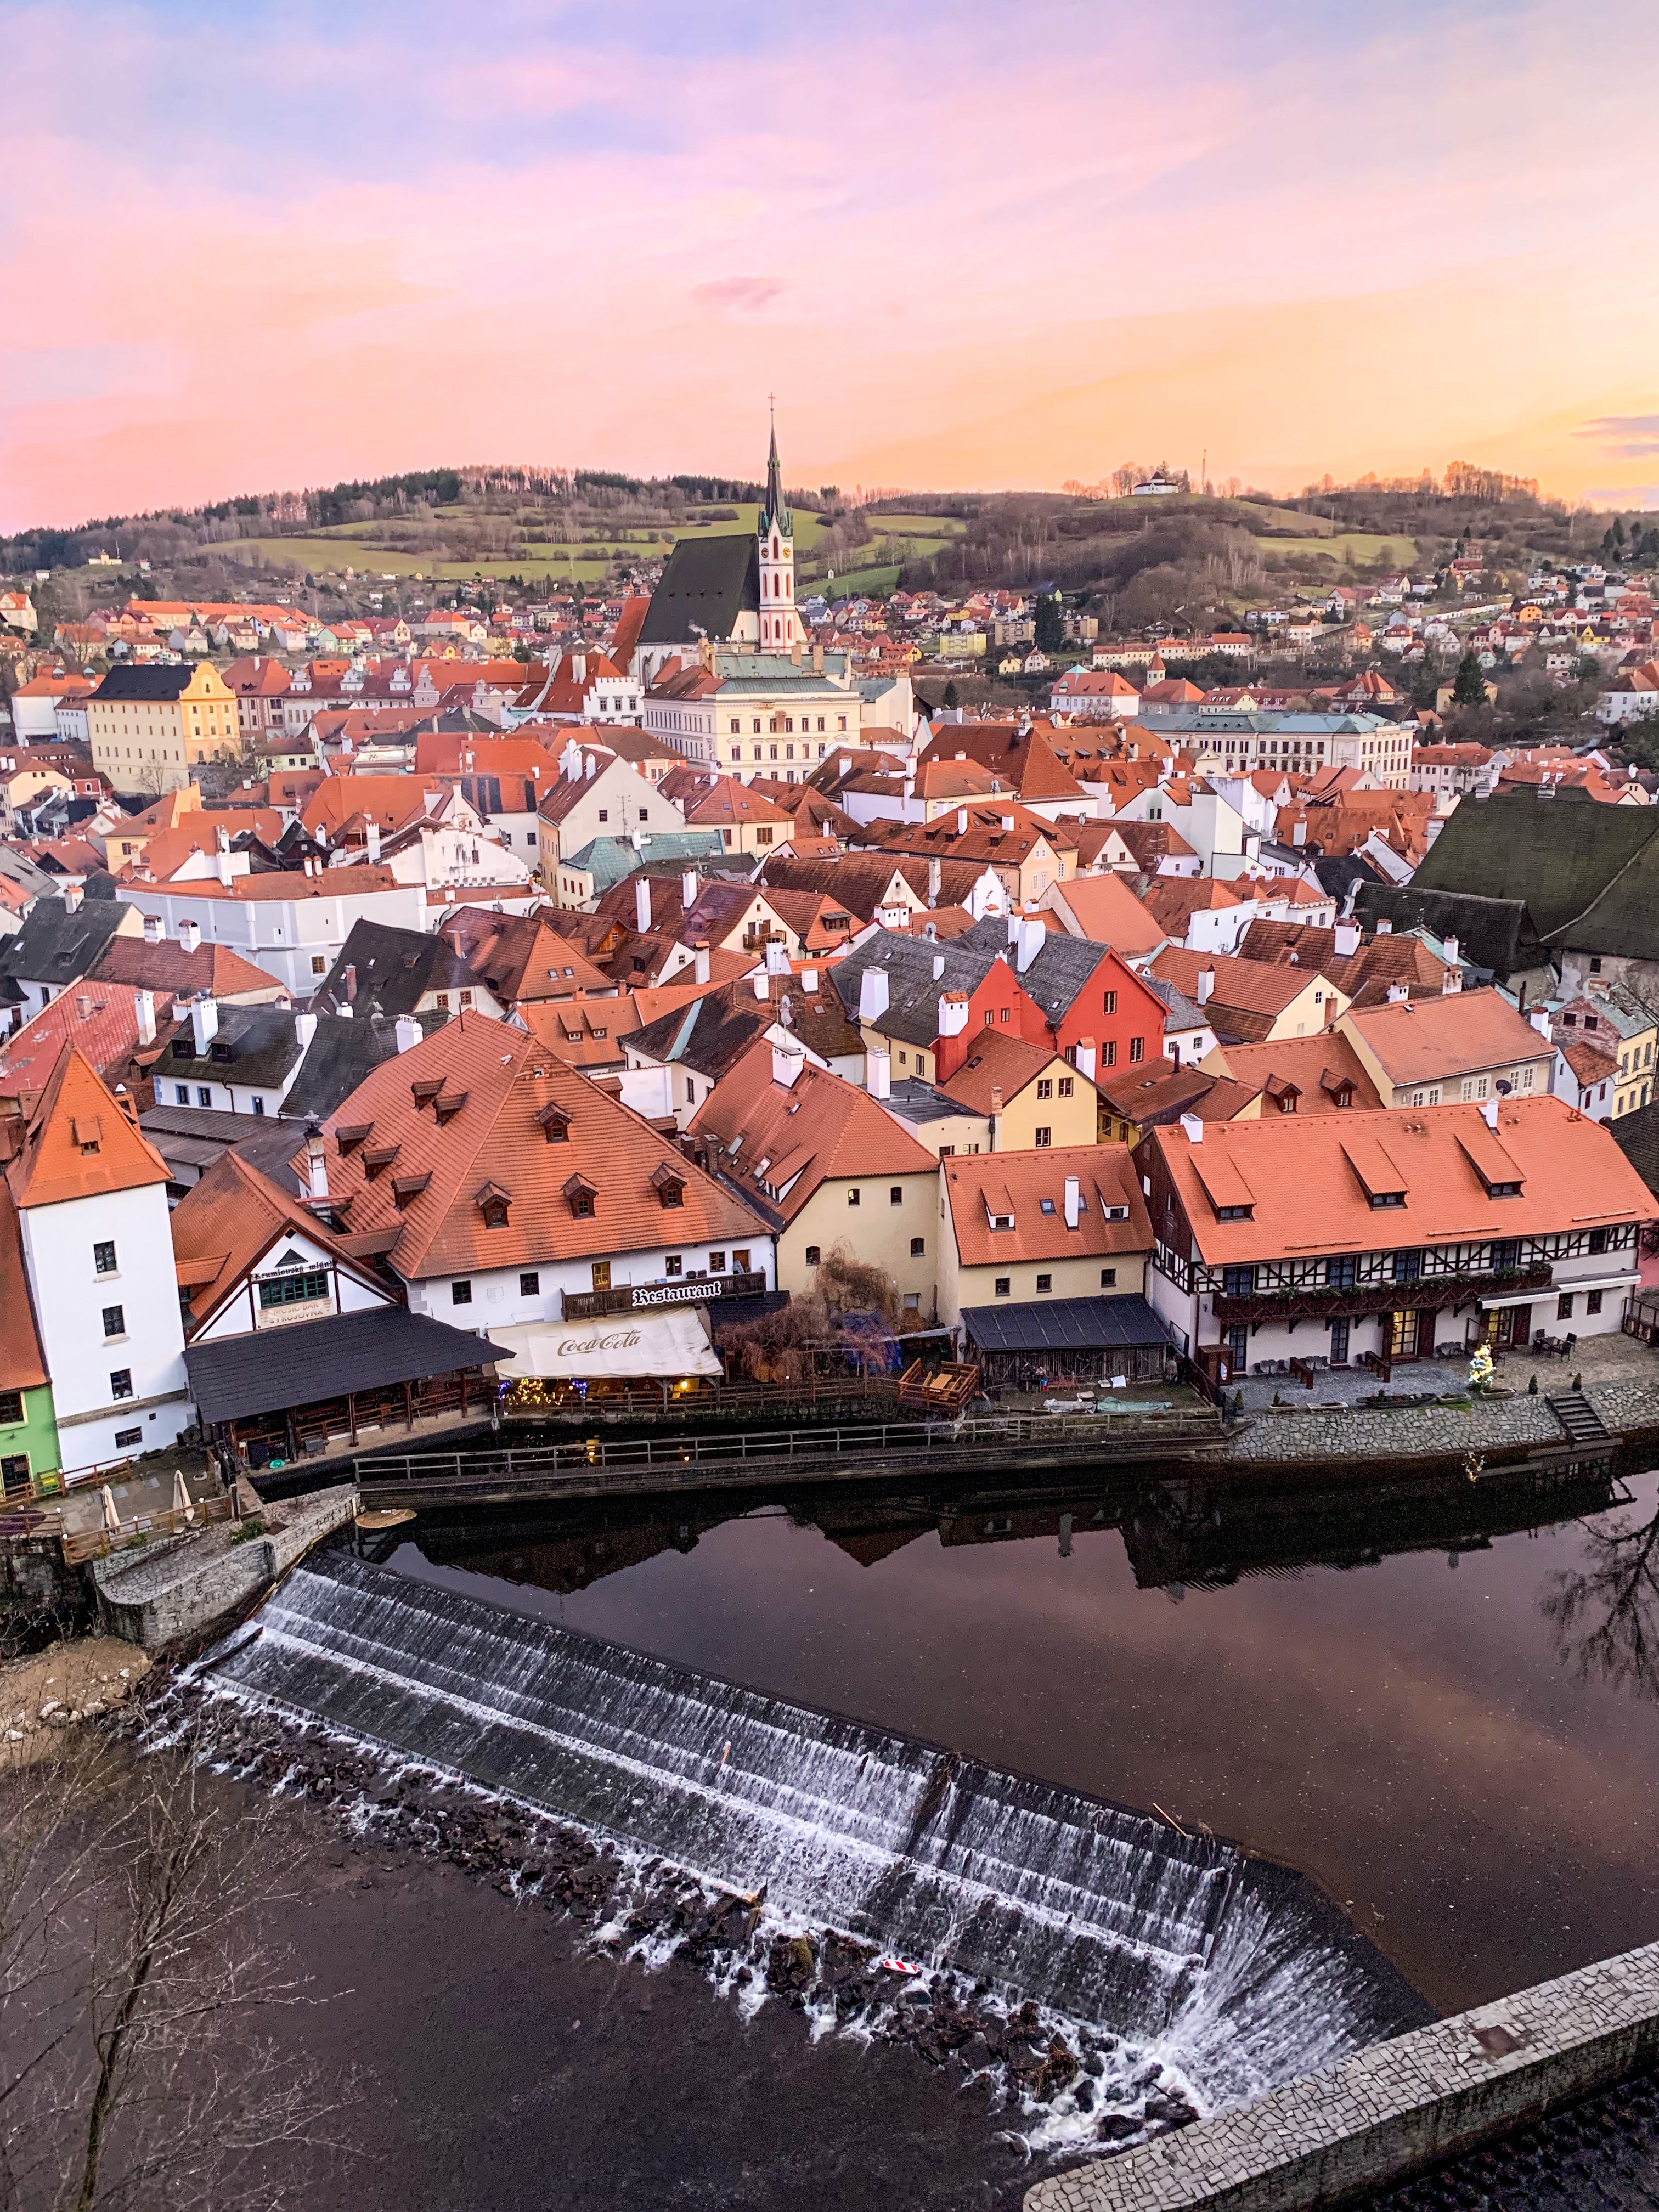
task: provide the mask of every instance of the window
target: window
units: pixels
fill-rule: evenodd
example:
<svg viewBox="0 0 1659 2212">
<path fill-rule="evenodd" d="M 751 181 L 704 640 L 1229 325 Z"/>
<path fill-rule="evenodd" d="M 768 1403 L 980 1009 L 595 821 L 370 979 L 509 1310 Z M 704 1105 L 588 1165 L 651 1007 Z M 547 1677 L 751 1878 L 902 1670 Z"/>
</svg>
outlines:
<svg viewBox="0 0 1659 2212">
<path fill-rule="evenodd" d="M 1326 1287 L 1336 1289 L 1352 1288 L 1358 1279 L 1358 1255 L 1350 1254 L 1334 1256 L 1328 1259 L 1325 1264 Z"/>
<path fill-rule="evenodd" d="M 1252 1264 L 1226 1266 L 1223 1271 L 1223 1294 L 1230 1297 L 1249 1296 L 1254 1291 L 1255 1267 Z"/>
<path fill-rule="evenodd" d="M 131 1369 L 122 1369 L 110 1373 L 110 1393 L 112 1399 L 118 1401 L 131 1399 L 134 1394 Z"/>
<path fill-rule="evenodd" d="M 1218 1220 L 1224 1221 L 1250 1220 L 1253 1217 L 1253 1204 L 1248 1205 L 1221 1206 L 1216 1209 Z"/>
<path fill-rule="evenodd" d="M 998 1019 L 1000 1023 L 1006 1024 L 1010 1020 L 1011 1009 L 1007 1006 L 1003 1006 L 998 1010 Z"/>
<path fill-rule="evenodd" d="M 1414 1282 L 1421 1278 L 1423 1268 L 1423 1251 L 1419 1249 L 1395 1252 L 1391 1257 L 1391 1278 L 1395 1283 Z"/>
<path fill-rule="evenodd" d="M 198 1107 L 205 1109 L 211 1107 L 212 1100 L 211 1086 L 199 1085 L 197 1088 L 197 1103 Z"/>
<path fill-rule="evenodd" d="M 1518 1267 L 1520 1260 L 1520 1245 L 1518 1240 L 1494 1240 L 1491 1249 L 1491 1266 L 1493 1272 L 1504 1272 L 1511 1271 Z"/>
<path fill-rule="evenodd" d="M 909 1249 L 911 1257 L 921 1257 L 925 1255 L 925 1238 L 921 1237 L 915 1237 L 910 1239 Z"/>
<path fill-rule="evenodd" d="M 1042 1148 L 1050 1147 L 1052 1140 L 1052 1127 L 1047 1124 L 1036 1127 L 1034 1133 L 1034 1143 L 1036 1147 Z"/>
<path fill-rule="evenodd" d="M 142 1426 L 134 1426 L 124 1429 L 118 1429 L 114 1433 L 114 1443 L 118 1449 L 130 1449 L 142 1443 L 143 1433 Z"/>
<path fill-rule="evenodd" d="M 1129 1044 L 1129 1060 L 1132 1064 L 1142 1061 L 1144 1058 L 1144 1038 L 1139 1036 L 1131 1038 Z"/>
<path fill-rule="evenodd" d="M 118 1338 L 125 1334 L 124 1307 L 119 1304 L 105 1307 L 102 1310 L 103 1333 L 106 1340 Z"/>
<path fill-rule="evenodd" d="M 188 1086 L 177 1084 L 174 1087 L 176 1104 L 187 1106 L 190 1103 L 190 1097 Z"/>
<path fill-rule="evenodd" d="M 1103 992 L 1103 1010 L 1105 1014 L 1109 1015 L 1115 1014 L 1117 1009 L 1117 992 L 1114 989 L 1109 989 Z"/>
<path fill-rule="evenodd" d="M 684 1258 L 682 1254 L 671 1254 L 665 1256 L 665 1275 L 669 1278 L 680 1278 L 684 1273 Z"/>
<path fill-rule="evenodd" d="M 314 955 L 311 957 L 311 972 L 314 975 L 325 975 L 327 971 L 327 963 L 325 957 Z"/>
<path fill-rule="evenodd" d="M 1052 1099 L 1054 1093 L 1054 1085 L 1052 1079 L 1039 1079 L 1036 1086 L 1037 1097 L 1040 1101 Z"/>
<path fill-rule="evenodd" d="M 259 1117 L 264 1117 L 265 1114 L 265 1103 L 262 1096 L 255 1095 L 250 1100 L 251 1109 L 253 1115 Z"/>
<path fill-rule="evenodd" d="M 810 1267 L 817 1267 L 821 1262 L 821 1249 L 816 1245 L 810 1245 L 805 1248 L 805 1264 Z"/>
<path fill-rule="evenodd" d="M 1558 1297 L 1556 1317 L 1559 1320 L 1568 1320 L 1573 1317 L 1574 1300 L 1572 1294 L 1564 1293 Z"/>
<path fill-rule="evenodd" d="M 600 809 L 598 812 L 598 820 L 602 823 L 608 823 L 608 809 Z"/>
<path fill-rule="evenodd" d="M 1604 1228 L 1590 1230 L 1588 1238 L 1588 1251 L 1593 1255 L 1604 1254 L 1607 1249 L 1607 1231 Z"/>
<path fill-rule="evenodd" d="M 994 1278 L 994 1295 L 1000 1298 L 1011 1296 L 1011 1278 L 1007 1277 Z"/>
<path fill-rule="evenodd" d="M 846 1200 L 850 1207 L 860 1206 L 861 1200 L 861 1194 L 860 1189 L 855 1187 L 848 1190 Z"/>
<path fill-rule="evenodd" d="M 903 1197 L 902 1186 L 890 1186 L 890 1205 L 896 1206 L 902 1204 Z"/>
<path fill-rule="evenodd" d="M 1603 1291 L 1598 1290 L 1586 1292 L 1586 1314 L 1591 1316 L 1599 1315 L 1602 1310 Z"/>
<path fill-rule="evenodd" d="M 118 1269 L 116 1244 L 110 1241 L 101 1241 L 94 1243 L 94 1273 L 100 1275 L 115 1273 Z"/>
<path fill-rule="evenodd" d="M 1105 1041 L 1103 1065 L 1106 1069 L 1109 1069 L 1116 1066 L 1117 1054 L 1117 1045 L 1115 1038 Z"/>
<path fill-rule="evenodd" d="M 1062 1077 L 1058 1079 L 1058 1095 L 1062 1099 L 1071 1098 L 1074 1094 L 1074 1079 L 1070 1077 Z"/>
<path fill-rule="evenodd" d="M 325 1299 L 330 1295 L 330 1277 L 327 1269 L 293 1271 L 258 1283 L 260 1308 L 269 1310 L 285 1305 Z"/>
<path fill-rule="evenodd" d="M 1039 1294 L 1052 1292 L 1052 1274 L 1041 1273 L 1036 1276 L 1036 1291 Z"/>
<path fill-rule="evenodd" d="M 24 1418 L 23 1394 L 21 1390 L 0 1390 L 0 1426 L 21 1425 Z"/>
<path fill-rule="evenodd" d="M 1100 1286 L 1103 1289 L 1115 1287 L 1115 1267 L 1105 1267 L 1101 1270 L 1100 1278 Z"/>
</svg>

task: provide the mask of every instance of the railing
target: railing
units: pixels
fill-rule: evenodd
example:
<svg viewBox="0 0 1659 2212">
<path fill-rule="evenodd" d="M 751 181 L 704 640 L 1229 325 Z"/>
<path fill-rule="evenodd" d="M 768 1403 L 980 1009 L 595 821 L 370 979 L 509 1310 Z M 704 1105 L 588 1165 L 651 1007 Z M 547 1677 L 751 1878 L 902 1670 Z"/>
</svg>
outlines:
<svg viewBox="0 0 1659 2212">
<path fill-rule="evenodd" d="M 1397 1310 L 1437 1310 L 1477 1301 L 1496 1292 L 1549 1289 L 1553 1284 L 1553 1267 L 1542 1264 L 1447 1280 L 1420 1276 L 1384 1284 L 1215 1294 L 1212 1304 L 1215 1320 L 1221 1324 L 1340 1315 L 1351 1316 Z"/>
<path fill-rule="evenodd" d="M 562 1318 L 566 1322 L 599 1317 L 621 1312 L 655 1310 L 690 1304 L 722 1302 L 763 1295 L 768 1286 L 763 1273 L 750 1273 L 661 1279 L 647 1285 L 626 1285 L 583 1292 L 562 1292 Z"/>
</svg>

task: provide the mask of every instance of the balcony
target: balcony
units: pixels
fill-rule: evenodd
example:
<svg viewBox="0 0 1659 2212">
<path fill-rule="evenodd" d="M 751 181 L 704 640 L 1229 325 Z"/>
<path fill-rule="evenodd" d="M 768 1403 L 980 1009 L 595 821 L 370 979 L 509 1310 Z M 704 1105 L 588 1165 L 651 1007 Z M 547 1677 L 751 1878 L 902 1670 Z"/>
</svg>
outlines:
<svg viewBox="0 0 1659 2212">
<path fill-rule="evenodd" d="M 622 1285 L 585 1292 L 562 1292 L 562 1318 L 567 1322 L 599 1317 L 618 1313 L 657 1310 L 686 1304 L 718 1302 L 724 1304 L 766 1293 L 766 1278 L 762 1273 L 736 1273 L 662 1279 L 642 1285 Z"/>
<path fill-rule="evenodd" d="M 1213 1316 L 1221 1325 L 1344 1316 L 1352 1318 L 1387 1311 L 1446 1310 L 1491 1297 L 1527 1291 L 1547 1291 L 1553 1285 L 1553 1267 L 1545 1262 L 1458 1277 L 1424 1276 L 1407 1280 L 1358 1284 L 1348 1287 L 1308 1287 L 1232 1295 L 1218 1292 L 1213 1296 Z"/>
</svg>

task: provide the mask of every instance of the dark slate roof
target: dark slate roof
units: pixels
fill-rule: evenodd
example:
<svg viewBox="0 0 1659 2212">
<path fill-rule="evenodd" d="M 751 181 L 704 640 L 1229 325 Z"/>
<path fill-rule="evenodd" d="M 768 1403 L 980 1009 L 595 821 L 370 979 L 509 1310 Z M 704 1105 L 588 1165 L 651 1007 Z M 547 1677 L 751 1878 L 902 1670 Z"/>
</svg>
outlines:
<svg viewBox="0 0 1659 2212">
<path fill-rule="evenodd" d="M 387 1016 L 356 1014 L 352 1016 L 319 1014 L 316 1033 L 283 1104 L 283 1119 L 289 1122 L 311 1117 L 326 1121 L 374 1068 L 397 1053 L 396 1020 Z M 424 1036 L 444 1026 L 448 1016 L 435 1009 L 416 1017 Z"/>
<path fill-rule="evenodd" d="M 185 1358 L 191 1386 L 203 1422 L 211 1424 L 304 1406 L 326 1399 L 505 1360 L 513 1356 L 484 1339 L 399 1307 L 374 1309 L 186 1346 Z"/>
<path fill-rule="evenodd" d="M 759 611 L 757 539 L 745 532 L 684 538 L 676 544 L 652 598 L 638 640 L 641 645 L 681 643 L 691 640 L 698 629 L 716 643 L 731 638 L 739 613 Z"/>
<path fill-rule="evenodd" d="M 1610 2209 L 1659 2205 L 1659 2087 L 1650 2072 L 1514 2129 L 1405 2185 L 1361 2200 L 1375 2212 L 1610 2212 Z"/>
<path fill-rule="evenodd" d="M 195 672 L 193 665 L 183 664 L 122 665 L 109 671 L 92 697 L 99 701 L 132 702 L 176 701 L 190 684 Z"/>
<path fill-rule="evenodd" d="M 1131 1294 L 1120 1297 L 1047 1299 L 963 1309 L 961 1318 L 971 1343 L 977 1352 L 1039 1352 L 1047 1350 L 1133 1348 L 1171 1343 L 1170 1333 L 1142 1297 Z"/>
<path fill-rule="evenodd" d="M 300 1058 L 301 1048 L 296 1029 L 297 1016 L 292 1010 L 264 1006 L 220 1006 L 217 1029 L 205 1055 L 197 1056 L 192 1026 L 186 1021 L 154 1065 L 155 1080 L 279 1086 Z"/>
<path fill-rule="evenodd" d="M 628 1044 L 655 1061 L 684 1066 L 717 1082 L 756 1038 L 771 1026 L 777 1016 L 769 1002 L 734 1003 L 716 993 L 661 1016 L 629 1037 Z"/>
<path fill-rule="evenodd" d="M 1516 973 L 1549 965 L 1549 958 L 1524 901 L 1487 897 L 1464 892 L 1432 890 L 1414 880 L 1410 885 L 1362 884 L 1355 896 L 1355 917 L 1373 934 L 1377 920 L 1388 919 L 1400 933 L 1423 927 L 1437 938 L 1455 937 L 1461 957 L 1491 973 L 1502 984 Z"/>
<path fill-rule="evenodd" d="M 1172 982 L 1146 972 L 1140 978 L 1165 1006 L 1164 1030 L 1168 1033 L 1210 1025 L 1205 1012 Z"/>
<path fill-rule="evenodd" d="M 1466 799 L 1448 819 L 1412 881 L 1413 890 L 1455 890 L 1526 904 L 1540 938 L 1552 942 L 1595 903 L 1659 831 L 1659 808 L 1606 805 L 1567 786 L 1546 800 L 1526 788 L 1483 800 Z"/>
<path fill-rule="evenodd" d="M 1659 1099 L 1608 1122 L 1607 1127 L 1620 1147 L 1650 1191 L 1659 1194 Z"/>
<path fill-rule="evenodd" d="M 1370 862 L 1356 854 L 1338 856 L 1317 856 L 1311 860 L 1313 872 L 1322 890 L 1338 899 L 1346 899 L 1351 886 L 1379 884 L 1384 881 L 1380 871 Z"/>
<path fill-rule="evenodd" d="M 1106 945 L 1045 927 L 1042 941 L 1026 969 L 1021 972 L 1011 949 L 1020 983 L 1054 1026 L 1059 1024 L 1109 951 Z M 962 946 L 994 953 L 1009 945 L 1009 920 L 988 915 L 955 941 Z"/>
<path fill-rule="evenodd" d="M 890 1084 L 890 1101 L 892 1109 L 908 1121 L 921 1122 L 957 1116 L 968 1111 L 960 1103 L 944 1096 L 930 1084 L 918 1078 L 905 1078 Z"/>
<path fill-rule="evenodd" d="M 1659 959 L 1659 840 L 1649 842 L 1583 911 L 1547 934 L 1548 944 L 1572 951 L 1652 960 Z M 1624 813 L 1638 810 L 1598 805 L 1598 811 Z"/>
<path fill-rule="evenodd" d="M 326 1000 L 341 1009 L 349 1003 L 357 1019 L 375 1012 L 392 1018 L 413 1012 L 419 1000 L 429 991 L 471 987 L 479 981 L 442 935 L 360 919 L 355 922 L 334 966 L 313 997 L 313 1006 Z M 356 997 L 349 999 L 344 975 L 348 967 L 356 967 Z"/>
<path fill-rule="evenodd" d="M 851 1021 L 857 1024 L 863 972 L 871 968 L 885 969 L 889 980 L 889 1004 L 887 1012 L 870 1026 L 908 1043 L 932 1047 L 939 1034 L 939 1000 L 949 990 L 972 994 L 995 963 L 996 954 L 967 946 L 963 939 L 930 939 L 879 931 L 826 970 Z M 934 975 L 934 959 L 943 957 L 943 974 Z"/>
<path fill-rule="evenodd" d="M 59 989 L 83 976 L 117 931 L 126 913 L 125 906 L 107 899 L 83 901 L 75 912 L 61 899 L 44 896 L 37 901 L 17 933 L 0 943 L 0 976 L 48 984 Z"/>
</svg>

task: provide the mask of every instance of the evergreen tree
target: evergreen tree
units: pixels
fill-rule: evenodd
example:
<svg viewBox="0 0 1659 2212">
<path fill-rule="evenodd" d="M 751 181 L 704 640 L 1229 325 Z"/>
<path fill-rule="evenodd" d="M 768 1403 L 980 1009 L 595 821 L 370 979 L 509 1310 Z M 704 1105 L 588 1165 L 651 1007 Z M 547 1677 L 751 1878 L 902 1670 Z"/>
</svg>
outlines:
<svg viewBox="0 0 1659 2212">
<path fill-rule="evenodd" d="M 1058 651 L 1064 643 L 1062 604 L 1059 593 L 1043 595 L 1037 599 L 1035 613 L 1035 642 L 1037 648 L 1046 653 Z"/>
<path fill-rule="evenodd" d="M 1486 678 L 1478 657 L 1474 652 L 1468 652 L 1459 662 L 1453 685 L 1450 703 L 1455 707 L 1475 707 L 1486 705 Z"/>
<path fill-rule="evenodd" d="M 949 680 L 945 688 L 942 703 L 945 710 L 953 710 L 960 705 L 960 696 L 957 686 L 954 680 Z"/>
</svg>

